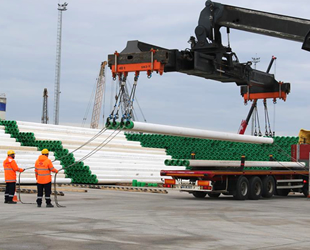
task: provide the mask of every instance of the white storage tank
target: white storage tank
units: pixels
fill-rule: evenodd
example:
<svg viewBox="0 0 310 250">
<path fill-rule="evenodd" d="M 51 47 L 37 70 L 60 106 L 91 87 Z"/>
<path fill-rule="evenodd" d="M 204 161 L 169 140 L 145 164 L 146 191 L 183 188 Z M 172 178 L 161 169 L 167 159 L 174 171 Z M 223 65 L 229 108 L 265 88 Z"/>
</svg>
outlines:
<svg viewBox="0 0 310 250">
<path fill-rule="evenodd" d="M 5 94 L 0 93 L 0 118 L 1 120 L 5 120 L 6 110 L 6 98 Z"/>
</svg>

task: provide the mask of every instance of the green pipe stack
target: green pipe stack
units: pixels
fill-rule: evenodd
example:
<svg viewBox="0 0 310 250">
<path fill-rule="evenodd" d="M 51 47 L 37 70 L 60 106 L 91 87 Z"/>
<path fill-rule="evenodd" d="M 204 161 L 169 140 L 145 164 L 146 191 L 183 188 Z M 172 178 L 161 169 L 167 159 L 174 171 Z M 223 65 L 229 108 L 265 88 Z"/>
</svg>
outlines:
<svg viewBox="0 0 310 250">
<path fill-rule="evenodd" d="M 36 140 L 34 134 L 30 132 L 20 132 L 17 125 L 16 121 L 8 121 L 0 120 L 0 125 L 5 126 L 5 133 L 10 134 L 11 138 L 15 138 L 17 142 L 21 142 L 21 146 L 28 146 L 37 147 L 40 151 L 45 148 L 54 153 L 55 159 L 59 160 L 65 172 L 66 178 L 70 178 L 73 183 L 93 184 L 97 184 L 98 182 L 97 176 L 92 174 L 88 166 L 84 166 L 83 162 L 76 161 L 72 153 L 69 153 L 68 149 L 63 148 L 61 141 L 41 140 Z"/>
<path fill-rule="evenodd" d="M 158 184 L 157 183 L 153 183 L 139 182 L 136 180 L 132 180 L 132 186 L 137 187 L 158 187 Z"/>
<path fill-rule="evenodd" d="M 128 141 L 140 141 L 141 146 L 151 148 L 163 148 L 166 150 L 166 154 L 171 156 L 173 160 L 166 160 L 165 163 L 168 166 L 178 166 L 179 162 L 187 159 L 191 159 L 191 153 L 195 153 L 195 159 L 200 160 L 240 160 L 242 155 L 246 155 L 246 160 L 251 161 L 269 161 L 271 154 L 276 161 L 291 161 L 291 145 L 298 143 L 298 137 L 292 137 L 278 136 L 274 137 L 274 144 L 258 144 L 235 142 L 204 139 L 182 137 L 154 134 L 144 134 L 127 132 L 125 135 Z M 253 170 L 261 169 L 263 168 L 251 167 L 244 169 Z M 188 167 L 183 162 L 183 166 Z"/>
</svg>

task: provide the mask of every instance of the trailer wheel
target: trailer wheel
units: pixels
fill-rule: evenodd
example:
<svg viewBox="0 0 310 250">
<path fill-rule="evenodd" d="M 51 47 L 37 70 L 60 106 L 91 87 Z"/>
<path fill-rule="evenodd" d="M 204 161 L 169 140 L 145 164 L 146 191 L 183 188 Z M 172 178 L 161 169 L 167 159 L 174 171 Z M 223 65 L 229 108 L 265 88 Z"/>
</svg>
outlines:
<svg viewBox="0 0 310 250">
<path fill-rule="evenodd" d="M 249 187 L 250 185 L 249 194 L 249 199 L 254 200 L 258 200 L 260 197 L 262 193 L 262 183 L 261 179 L 257 176 L 253 176 L 249 181 Z"/>
<path fill-rule="evenodd" d="M 309 192 L 308 187 L 308 183 L 305 183 L 303 187 L 302 191 L 305 197 L 308 197 Z"/>
<path fill-rule="evenodd" d="M 262 182 L 263 186 L 262 197 L 266 198 L 270 198 L 274 195 L 275 191 L 275 182 L 273 177 L 271 176 L 267 176 L 263 178 Z"/>
<path fill-rule="evenodd" d="M 249 194 L 249 182 L 247 178 L 243 176 L 240 176 L 237 181 L 236 186 L 236 191 L 234 193 L 234 198 L 238 200 L 246 200 L 248 198 Z"/>
<path fill-rule="evenodd" d="M 208 196 L 211 198 L 218 198 L 219 197 L 221 193 L 208 193 Z"/>
<path fill-rule="evenodd" d="M 195 198 L 205 198 L 205 197 L 207 194 L 205 192 L 195 191 L 192 193 Z"/>
</svg>

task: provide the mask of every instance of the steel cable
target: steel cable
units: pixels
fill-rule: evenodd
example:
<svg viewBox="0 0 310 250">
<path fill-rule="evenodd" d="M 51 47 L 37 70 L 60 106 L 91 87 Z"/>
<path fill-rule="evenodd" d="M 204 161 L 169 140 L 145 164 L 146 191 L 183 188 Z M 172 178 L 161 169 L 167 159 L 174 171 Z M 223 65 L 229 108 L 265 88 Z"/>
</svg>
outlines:
<svg viewBox="0 0 310 250">
<path fill-rule="evenodd" d="M 19 172 L 18 182 L 19 186 L 18 195 L 19 201 L 23 204 L 37 204 L 35 203 L 27 203 L 22 201 L 21 196 L 21 184 L 20 180 L 21 174 L 22 172 Z M 27 170 L 29 169 L 33 169 L 36 167 L 32 167 L 28 168 L 24 169 L 24 170 L 23 172 Z"/>
<path fill-rule="evenodd" d="M 94 149 L 79 160 L 72 164 L 57 171 L 59 172 L 63 170 L 65 170 L 77 164 L 77 163 L 81 162 L 90 157 L 97 152 L 102 148 L 105 146 L 113 139 L 122 131 L 122 129 L 116 130 L 118 129 L 114 130 L 112 134 L 110 135 L 101 143 Z M 56 183 L 57 174 L 56 172 L 54 179 L 54 200 L 57 207 L 66 207 L 59 204 L 57 196 Z M 116 132 L 118 132 L 114 135 L 112 135 Z"/>
</svg>

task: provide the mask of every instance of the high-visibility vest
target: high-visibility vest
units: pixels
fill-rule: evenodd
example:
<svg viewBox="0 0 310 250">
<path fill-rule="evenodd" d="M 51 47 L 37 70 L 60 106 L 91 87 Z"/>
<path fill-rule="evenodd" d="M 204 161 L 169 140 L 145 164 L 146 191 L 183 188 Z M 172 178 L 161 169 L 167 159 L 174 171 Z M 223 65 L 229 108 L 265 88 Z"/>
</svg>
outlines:
<svg viewBox="0 0 310 250">
<path fill-rule="evenodd" d="M 44 155 L 40 155 L 38 159 L 35 164 L 35 172 L 38 185 L 39 184 L 46 184 L 51 182 L 52 180 L 51 176 L 51 172 L 53 172 L 57 173 L 58 171 L 59 170 L 55 169 L 50 159 L 48 159 L 48 157 Z"/>
<path fill-rule="evenodd" d="M 23 169 L 18 167 L 15 161 L 12 157 L 8 156 L 4 162 L 3 163 L 4 170 L 5 174 L 5 182 L 16 182 L 16 171 L 23 172 Z"/>
</svg>

